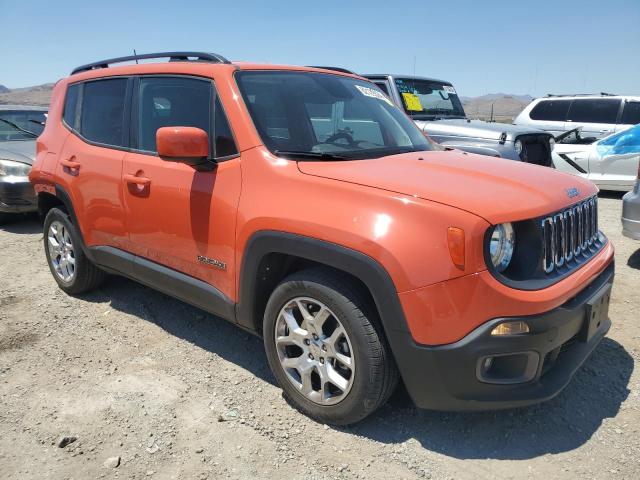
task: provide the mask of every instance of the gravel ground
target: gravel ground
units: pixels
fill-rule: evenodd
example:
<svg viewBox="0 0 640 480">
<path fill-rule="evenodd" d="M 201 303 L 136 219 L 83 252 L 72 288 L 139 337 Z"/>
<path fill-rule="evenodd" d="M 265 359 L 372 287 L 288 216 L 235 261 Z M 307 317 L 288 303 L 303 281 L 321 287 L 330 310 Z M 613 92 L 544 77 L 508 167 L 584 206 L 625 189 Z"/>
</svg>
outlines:
<svg viewBox="0 0 640 480">
<path fill-rule="evenodd" d="M 313 422 L 288 406 L 268 369 L 261 341 L 217 318 L 130 281 L 114 277 L 99 291 L 75 299 L 59 291 L 45 263 L 40 225 L 34 218 L 0 227 L 0 475 L 3 479 L 180 478 L 358 478 L 377 479 L 450 478 L 461 479 L 506 478 L 640 478 L 640 376 L 633 366 L 640 358 L 640 243 L 621 237 L 619 194 L 601 197 L 599 222 L 616 246 L 617 273 L 610 313 L 613 323 L 610 333 L 560 396 L 544 405 L 498 413 L 452 414 L 416 410 L 400 390 L 385 408 L 355 427 L 336 429 Z"/>
</svg>

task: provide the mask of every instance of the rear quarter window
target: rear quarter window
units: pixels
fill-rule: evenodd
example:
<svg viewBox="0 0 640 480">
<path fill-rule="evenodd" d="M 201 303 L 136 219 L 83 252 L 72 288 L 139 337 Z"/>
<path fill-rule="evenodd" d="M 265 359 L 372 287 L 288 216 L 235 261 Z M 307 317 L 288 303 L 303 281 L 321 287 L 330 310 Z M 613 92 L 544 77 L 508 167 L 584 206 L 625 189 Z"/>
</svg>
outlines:
<svg viewBox="0 0 640 480">
<path fill-rule="evenodd" d="M 534 106 L 530 113 L 530 118 L 534 120 L 551 121 L 566 121 L 567 115 L 571 101 L 569 100 L 543 100 Z"/>
<path fill-rule="evenodd" d="M 568 120 L 575 122 L 590 123 L 616 124 L 620 103 L 620 99 L 577 99 L 572 102 L 568 115 Z"/>
<path fill-rule="evenodd" d="M 625 124 L 631 125 L 640 124 L 640 101 L 630 101 L 625 103 L 622 118 L 620 123 Z"/>
<path fill-rule="evenodd" d="M 67 89 L 65 99 L 63 115 L 63 119 L 67 126 L 73 129 L 77 128 L 75 124 L 76 113 L 76 109 L 78 101 L 80 86 L 79 84 L 70 85 Z"/>
</svg>

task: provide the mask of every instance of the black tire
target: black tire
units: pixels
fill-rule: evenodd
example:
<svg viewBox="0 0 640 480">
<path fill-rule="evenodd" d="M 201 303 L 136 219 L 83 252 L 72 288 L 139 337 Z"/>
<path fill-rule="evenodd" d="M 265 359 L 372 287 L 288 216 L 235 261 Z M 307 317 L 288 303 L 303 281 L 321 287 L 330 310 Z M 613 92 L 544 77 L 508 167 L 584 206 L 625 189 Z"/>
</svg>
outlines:
<svg viewBox="0 0 640 480">
<path fill-rule="evenodd" d="M 44 247 L 48 265 L 53 276 L 60 288 L 68 294 L 73 295 L 81 294 L 92 290 L 98 287 L 106 279 L 107 274 L 92 263 L 84 254 L 81 237 L 67 212 L 59 208 L 52 208 L 47 214 L 45 218 L 43 231 L 44 233 Z M 75 273 L 69 281 L 66 281 L 55 271 L 48 246 L 48 234 L 51 224 L 55 221 L 60 223 L 67 229 L 74 247 L 75 267 Z"/>
<path fill-rule="evenodd" d="M 8 223 L 13 219 L 14 215 L 9 213 L 1 212 L 0 213 L 0 225 L 2 225 L 6 223 Z"/>
<path fill-rule="evenodd" d="M 302 413 L 320 422 L 335 425 L 346 425 L 356 423 L 372 413 L 385 403 L 396 388 L 398 381 L 398 372 L 389 347 L 382 330 L 375 307 L 363 292 L 338 273 L 327 269 L 310 269 L 295 273 L 283 280 L 274 290 L 267 304 L 263 324 L 263 334 L 266 353 L 271 369 L 289 402 Z M 275 330 L 279 313 L 286 304 L 297 297 L 308 297 L 321 302 L 329 308 L 339 320 L 348 335 L 352 348 L 351 354 L 355 362 L 355 374 L 349 391 L 341 401 L 333 405 L 322 405 L 311 400 L 299 391 L 289 380 L 280 362 L 275 340 Z"/>
</svg>

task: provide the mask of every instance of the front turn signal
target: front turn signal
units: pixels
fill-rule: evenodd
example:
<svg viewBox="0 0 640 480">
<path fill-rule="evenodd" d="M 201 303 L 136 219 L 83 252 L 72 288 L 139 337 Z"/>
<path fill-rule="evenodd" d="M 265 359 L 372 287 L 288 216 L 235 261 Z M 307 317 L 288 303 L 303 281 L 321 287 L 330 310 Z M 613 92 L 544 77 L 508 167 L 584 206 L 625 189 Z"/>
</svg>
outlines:
<svg viewBox="0 0 640 480">
<path fill-rule="evenodd" d="M 492 336 L 500 336 L 519 335 L 529 333 L 530 331 L 528 324 L 523 321 L 513 321 L 509 322 L 505 322 L 500 324 L 493 329 L 491 333 Z"/>
<path fill-rule="evenodd" d="M 448 247 L 452 261 L 457 268 L 461 270 L 465 270 L 465 234 L 463 229 L 456 227 L 448 227 L 447 233 Z"/>
</svg>

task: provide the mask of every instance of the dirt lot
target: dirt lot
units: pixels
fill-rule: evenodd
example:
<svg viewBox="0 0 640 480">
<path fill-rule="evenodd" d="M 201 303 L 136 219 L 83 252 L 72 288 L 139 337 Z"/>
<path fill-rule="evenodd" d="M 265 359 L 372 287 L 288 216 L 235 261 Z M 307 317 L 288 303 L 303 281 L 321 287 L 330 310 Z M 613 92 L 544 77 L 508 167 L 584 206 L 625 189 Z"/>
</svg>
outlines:
<svg viewBox="0 0 640 480">
<path fill-rule="evenodd" d="M 261 341 L 212 316 L 128 280 L 113 278 L 101 290 L 78 299 L 66 296 L 57 287 L 46 266 L 39 223 L 34 218 L 0 227 L 0 477 L 4 479 L 181 478 L 361 478 L 373 479 L 448 478 L 640 478 L 640 374 L 633 367 L 640 358 L 640 244 L 620 236 L 620 196 L 613 195 L 600 199 L 601 227 L 616 245 L 617 274 L 610 314 L 614 324 L 609 335 L 560 396 L 544 405 L 500 413 L 447 414 L 416 410 L 401 392 L 382 411 L 353 428 L 337 429 L 314 423 L 287 406 L 267 367 Z M 63 449 L 55 445 L 61 435 L 78 438 Z"/>
</svg>

